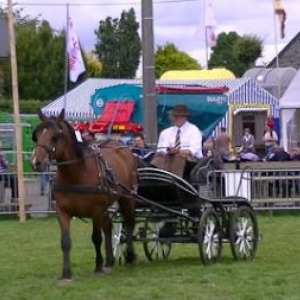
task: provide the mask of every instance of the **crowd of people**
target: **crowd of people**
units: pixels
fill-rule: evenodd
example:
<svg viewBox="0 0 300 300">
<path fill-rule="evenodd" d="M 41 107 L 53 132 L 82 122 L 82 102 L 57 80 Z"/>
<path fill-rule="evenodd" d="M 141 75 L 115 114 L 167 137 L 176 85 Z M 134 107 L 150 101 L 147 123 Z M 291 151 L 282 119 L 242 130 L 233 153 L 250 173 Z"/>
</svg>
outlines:
<svg viewBox="0 0 300 300">
<path fill-rule="evenodd" d="M 265 132 L 261 140 L 264 144 L 265 148 L 265 152 L 263 156 L 259 155 L 256 151 L 255 146 L 256 139 L 249 128 L 245 128 L 239 144 L 235 147 L 232 140 L 225 127 L 221 127 L 219 133 L 214 137 L 210 136 L 203 142 L 202 134 L 198 127 L 188 121 L 189 112 L 187 106 L 183 104 L 177 104 L 170 110 L 168 115 L 170 120 L 171 126 L 163 130 L 160 134 L 158 139 L 157 148 L 154 150 L 145 143 L 144 134 L 138 133 L 133 136 L 131 147 L 133 153 L 138 156 L 143 163 L 149 165 L 167 170 L 183 178 L 185 172 L 191 171 L 191 167 L 204 158 L 210 157 L 218 153 L 224 163 L 237 160 L 256 161 L 262 160 L 267 161 L 277 161 L 300 160 L 300 148 L 295 148 L 288 154 L 278 143 L 278 136 L 274 128 L 274 122 L 271 116 L 267 118 Z M 8 165 L 5 159 L 5 156 L 1 149 L 2 145 L 0 141 L 0 180 L 4 180 L 5 186 L 12 188 L 12 199 L 18 198 L 18 192 L 16 176 L 8 176 L 4 174 L 8 172 Z M 42 176 L 41 179 L 40 190 L 42 196 L 45 192 L 45 187 L 48 179 Z M 83 140 L 90 142 L 92 137 L 86 132 L 81 134 Z"/>
<path fill-rule="evenodd" d="M 150 165 L 170 171 L 182 177 L 185 169 L 189 166 L 190 162 L 194 164 L 201 159 L 218 153 L 224 162 L 233 162 L 237 160 L 244 161 L 277 161 L 300 160 L 300 148 L 295 148 L 289 153 L 286 152 L 283 147 L 279 146 L 278 136 L 274 128 L 274 122 L 272 117 L 268 116 L 265 125 L 265 131 L 263 137 L 259 139 L 264 146 L 264 153 L 258 153 L 255 146 L 257 140 L 249 128 L 245 128 L 239 144 L 235 146 L 225 127 L 221 127 L 219 133 L 214 137 L 210 136 L 202 143 L 202 133 L 196 126 L 188 121 L 188 109 L 184 104 L 179 104 L 174 106 L 169 115 L 171 126 L 160 133 L 158 140 L 157 148 L 154 155 L 150 147 L 146 147 L 143 134 L 139 134 L 133 138 L 133 152 L 138 154 L 141 159 L 150 152 L 153 154 L 146 160 Z"/>
</svg>

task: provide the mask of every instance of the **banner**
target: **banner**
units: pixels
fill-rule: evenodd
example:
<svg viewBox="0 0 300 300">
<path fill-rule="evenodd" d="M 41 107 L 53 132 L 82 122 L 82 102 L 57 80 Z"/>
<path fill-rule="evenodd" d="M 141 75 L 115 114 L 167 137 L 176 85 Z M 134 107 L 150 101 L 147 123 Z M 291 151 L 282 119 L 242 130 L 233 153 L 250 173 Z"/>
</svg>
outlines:
<svg viewBox="0 0 300 300">
<path fill-rule="evenodd" d="M 283 38 L 285 37 L 285 29 L 286 13 L 282 6 L 281 0 L 273 0 L 274 8 L 274 12 L 278 17 L 279 22 L 280 26 L 280 37 Z"/>
<path fill-rule="evenodd" d="M 206 42 L 208 46 L 212 47 L 216 45 L 216 36 L 215 32 L 216 26 L 217 25 L 214 10 L 212 0 L 205 0 L 205 24 Z"/>
<path fill-rule="evenodd" d="M 69 75 L 70 81 L 75 82 L 76 82 L 80 74 L 81 74 L 86 70 L 85 67 L 83 60 L 79 43 L 71 18 L 69 18 L 68 21 L 67 45 L 68 57 L 68 61 Z"/>
</svg>

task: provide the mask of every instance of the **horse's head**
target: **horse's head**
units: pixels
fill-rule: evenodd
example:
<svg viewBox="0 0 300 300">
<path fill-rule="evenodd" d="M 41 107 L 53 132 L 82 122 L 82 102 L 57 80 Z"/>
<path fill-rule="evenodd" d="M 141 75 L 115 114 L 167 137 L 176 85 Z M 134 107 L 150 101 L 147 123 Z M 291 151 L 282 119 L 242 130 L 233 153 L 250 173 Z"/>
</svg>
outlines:
<svg viewBox="0 0 300 300">
<path fill-rule="evenodd" d="M 62 155 L 63 151 L 63 143 L 58 142 L 63 139 L 65 135 L 63 130 L 64 126 L 64 108 L 57 117 L 51 117 L 49 118 L 43 114 L 41 110 L 37 113 L 41 121 L 41 122 L 34 130 L 32 136 L 32 140 L 36 143 L 35 148 L 32 155 L 31 162 L 33 169 L 40 172 L 45 171 L 49 163 L 49 159 L 58 159 Z"/>
</svg>

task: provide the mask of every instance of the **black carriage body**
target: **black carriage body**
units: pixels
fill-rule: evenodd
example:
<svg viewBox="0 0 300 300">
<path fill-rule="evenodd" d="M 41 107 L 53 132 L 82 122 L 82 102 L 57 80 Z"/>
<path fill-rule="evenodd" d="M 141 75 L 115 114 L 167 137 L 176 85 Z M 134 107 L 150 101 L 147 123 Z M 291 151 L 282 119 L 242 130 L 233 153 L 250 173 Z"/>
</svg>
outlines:
<svg viewBox="0 0 300 300">
<path fill-rule="evenodd" d="M 173 243 L 193 243 L 198 244 L 201 259 L 204 264 L 214 263 L 220 259 L 223 241 L 230 242 L 234 259 L 252 259 L 255 255 L 258 238 L 258 229 L 256 217 L 249 201 L 242 197 L 235 196 L 220 198 L 211 198 L 209 192 L 202 189 L 209 189 L 208 185 L 193 184 L 167 171 L 155 168 L 147 167 L 138 169 L 139 185 L 137 196 L 136 213 L 136 220 L 135 241 L 143 243 L 145 255 L 150 261 L 156 259 L 167 259 Z M 246 248 L 250 245 L 250 249 Z"/>
</svg>

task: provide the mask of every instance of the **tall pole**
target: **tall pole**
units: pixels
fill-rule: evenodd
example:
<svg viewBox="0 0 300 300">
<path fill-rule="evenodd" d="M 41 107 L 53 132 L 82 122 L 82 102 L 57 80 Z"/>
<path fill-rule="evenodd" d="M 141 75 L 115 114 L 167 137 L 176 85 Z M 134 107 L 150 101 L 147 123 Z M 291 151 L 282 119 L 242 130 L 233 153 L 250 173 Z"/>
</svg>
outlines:
<svg viewBox="0 0 300 300">
<path fill-rule="evenodd" d="M 209 53 L 208 39 L 208 35 L 207 28 L 206 25 L 204 29 L 205 31 L 205 45 L 206 61 L 206 69 L 208 69 Z"/>
<path fill-rule="evenodd" d="M 273 16 L 274 33 L 275 52 L 276 62 L 276 68 L 279 68 L 279 64 L 278 49 L 278 36 L 277 29 L 278 31 L 277 24 L 277 16 L 274 11 Z"/>
<path fill-rule="evenodd" d="M 65 56 L 64 75 L 64 98 L 63 107 L 65 110 L 65 114 L 67 111 L 67 100 L 68 82 L 68 73 L 69 69 L 68 62 L 69 64 L 68 53 L 68 49 L 69 31 L 69 5 L 67 2 L 66 7 L 66 27 L 65 36 Z"/>
<path fill-rule="evenodd" d="M 145 135 L 146 142 L 152 145 L 157 144 L 157 108 L 155 88 L 155 78 L 154 55 L 154 46 L 153 23 L 153 5 L 152 0 L 142 0 L 141 4 L 142 18 L 142 46 L 143 68 L 143 116 Z"/>
<path fill-rule="evenodd" d="M 21 223 L 24 223 L 26 219 L 25 211 L 24 198 L 23 159 L 22 154 L 22 144 L 21 129 L 19 109 L 19 104 L 18 81 L 17 65 L 16 52 L 15 38 L 14 25 L 14 19 L 13 15 L 12 2 L 11 0 L 7 0 L 8 14 L 8 27 L 10 50 L 11 70 L 12 84 L 12 88 L 14 120 L 16 148 L 17 168 L 18 195 L 19 213 L 19 219 Z"/>
</svg>

